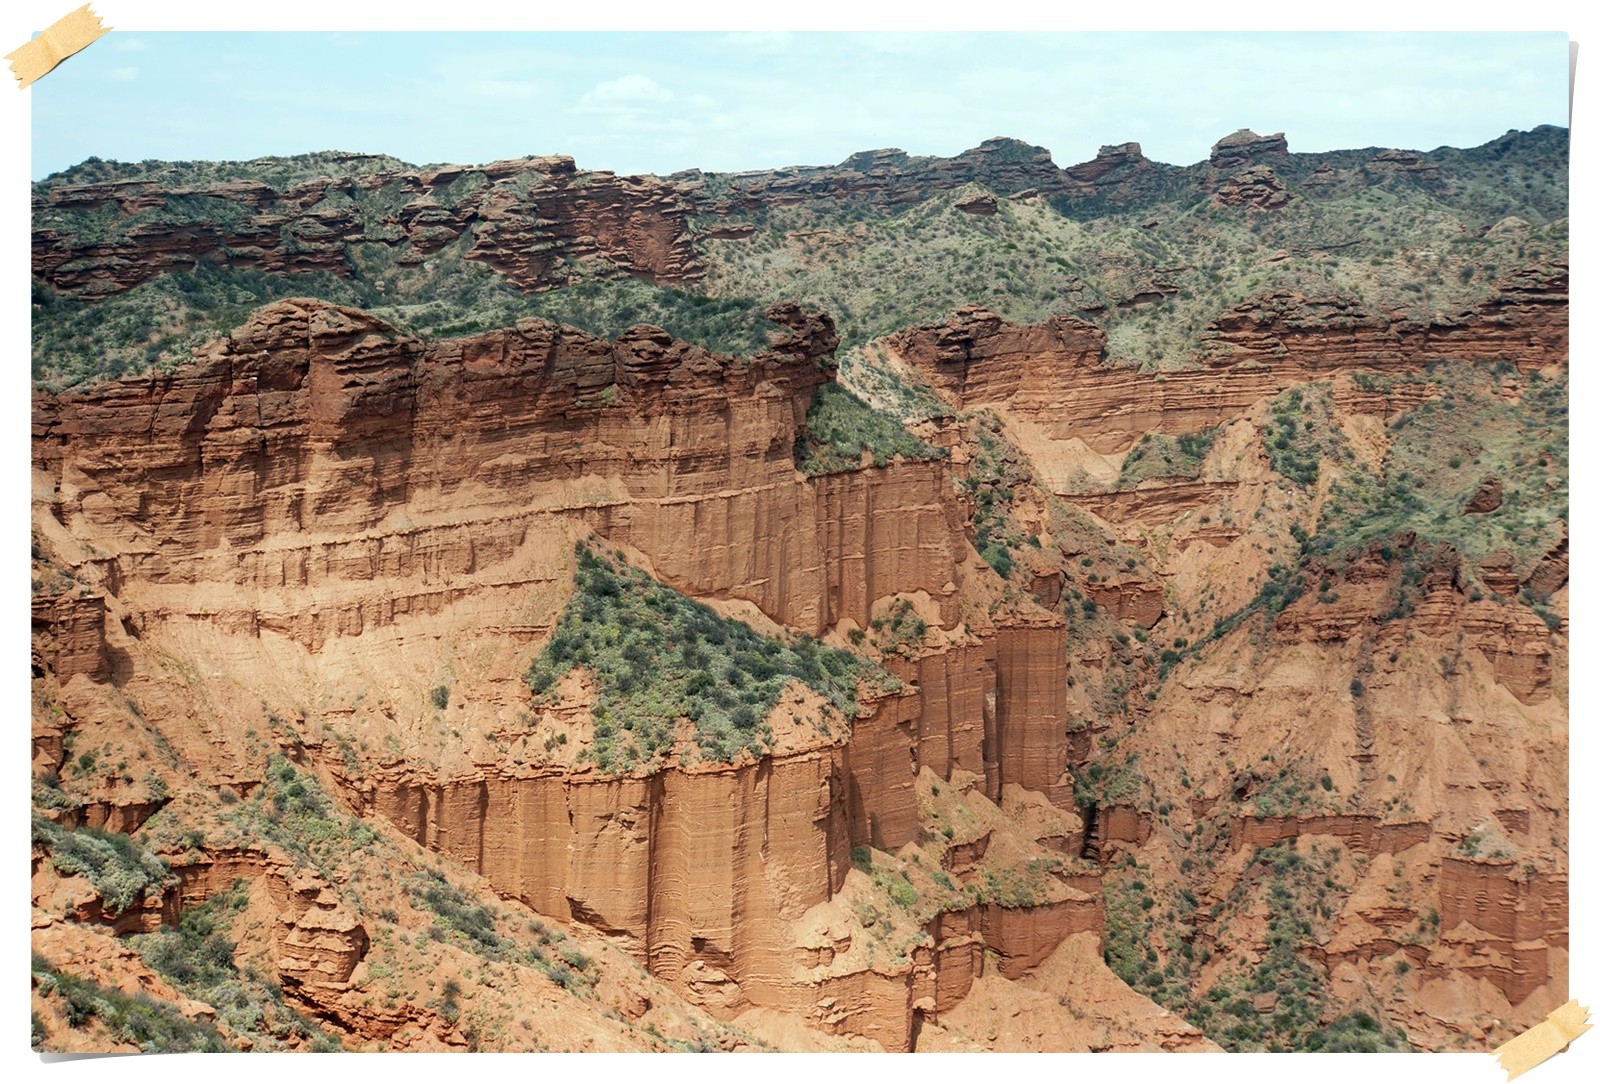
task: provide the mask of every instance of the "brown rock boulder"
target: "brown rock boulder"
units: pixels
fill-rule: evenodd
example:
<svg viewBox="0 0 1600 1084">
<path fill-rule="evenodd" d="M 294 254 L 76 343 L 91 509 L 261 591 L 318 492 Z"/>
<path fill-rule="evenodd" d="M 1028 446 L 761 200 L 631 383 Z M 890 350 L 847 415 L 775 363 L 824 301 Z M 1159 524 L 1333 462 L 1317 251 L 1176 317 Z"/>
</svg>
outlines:
<svg viewBox="0 0 1600 1084">
<path fill-rule="evenodd" d="M 1482 514 L 1494 511 L 1501 506 L 1503 487 L 1499 480 L 1490 474 L 1482 480 L 1477 489 L 1469 499 L 1464 509 L 1464 514 Z"/>
<path fill-rule="evenodd" d="M 1229 177 L 1218 186 L 1213 197 L 1213 203 L 1218 206 L 1249 206 L 1264 210 L 1280 208 L 1289 203 L 1293 198 L 1270 167 L 1257 165 L 1251 167 Z"/>
<path fill-rule="evenodd" d="M 1091 184 L 1101 181 L 1109 175 L 1127 167 L 1141 165 L 1147 161 L 1142 154 L 1142 147 L 1137 141 L 1123 144 L 1102 146 L 1093 160 L 1066 168 L 1065 172 L 1072 180 Z"/>
<path fill-rule="evenodd" d="M 1259 163 L 1264 159 L 1288 156 L 1287 140 L 1282 132 L 1266 136 L 1259 135 L 1248 129 L 1241 129 L 1222 138 L 1211 149 L 1209 164 L 1218 172 L 1231 172 Z"/>
</svg>

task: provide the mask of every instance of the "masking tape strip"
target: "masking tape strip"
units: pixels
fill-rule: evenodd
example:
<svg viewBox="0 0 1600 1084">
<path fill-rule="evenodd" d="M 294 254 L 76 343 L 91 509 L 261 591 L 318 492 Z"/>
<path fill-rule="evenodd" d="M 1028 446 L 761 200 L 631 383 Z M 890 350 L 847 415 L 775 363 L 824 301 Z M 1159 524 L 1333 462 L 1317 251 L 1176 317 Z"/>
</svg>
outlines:
<svg viewBox="0 0 1600 1084">
<path fill-rule="evenodd" d="M 105 34 L 109 29 L 102 25 L 100 17 L 91 11 L 89 5 L 85 5 L 56 21 L 35 38 L 5 56 L 23 89 L 52 70 L 63 61 L 80 51 Z"/>
<path fill-rule="evenodd" d="M 1494 1054 L 1511 1080 L 1565 1049 L 1572 1040 L 1591 1028 L 1587 1011 L 1574 999 L 1548 1014 L 1546 1019 L 1497 1048 Z"/>
</svg>

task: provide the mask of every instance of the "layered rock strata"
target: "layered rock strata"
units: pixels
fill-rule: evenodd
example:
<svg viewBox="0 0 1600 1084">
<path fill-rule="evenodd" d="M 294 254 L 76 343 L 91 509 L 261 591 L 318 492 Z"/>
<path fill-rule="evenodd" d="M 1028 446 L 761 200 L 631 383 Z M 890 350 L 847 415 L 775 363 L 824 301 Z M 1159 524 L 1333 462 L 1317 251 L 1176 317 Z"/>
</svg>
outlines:
<svg viewBox="0 0 1600 1084">
<path fill-rule="evenodd" d="M 625 273 L 653 281 L 683 282 L 700 274 L 687 222 L 693 204 L 681 188 L 651 177 L 619 177 L 611 173 L 579 171 L 569 157 L 544 157 L 424 170 L 383 170 L 300 182 L 279 188 L 260 181 L 225 181 L 173 189 L 156 180 L 41 185 L 34 194 L 33 274 L 59 290 L 88 297 L 120 292 L 171 270 L 192 268 L 200 262 L 280 272 L 350 273 L 351 245 L 378 245 L 402 263 L 418 263 L 447 246 L 463 241 L 466 258 L 484 264 L 524 291 L 565 284 L 575 263 L 598 257 Z M 92 218 L 95 229 L 80 228 Z"/>
<path fill-rule="evenodd" d="M 754 1006 L 796 1012 L 819 1027 L 909 1048 L 924 999 L 966 987 L 991 948 L 1007 975 L 1027 970 L 1069 935 L 1100 928 L 1095 895 L 982 910 L 963 949 L 945 943 L 901 969 L 845 963 L 810 975 L 789 930 L 841 891 L 853 846 L 896 850 L 919 838 L 917 776 L 925 766 L 946 782 L 969 773 L 987 799 L 1019 787 L 1070 808 L 1064 628 L 1051 618 L 980 633 L 958 632 L 957 588 L 966 547 L 944 462 L 903 463 L 806 479 L 792 461 L 796 437 L 836 343 L 829 321 L 785 306 L 768 313 L 783 328 L 768 351 L 747 360 L 722 357 L 637 327 L 612 343 L 537 320 L 476 338 L 424 344 L 355 310 L 305 300 L 272 304 L 176 374 L 147 376 L 35 401 L 35 466 L 45 483 L 45 519 L 105 547 L 89 559 L 112 602 L 55 601 L 39 611 L 59 647 L 49 662 L 71 706 L 88 705 L 108 679 L 106 629 L 149 642 L 207 642 L 267 673 L 286 667 L 314 676 L 323 665 L 419 667 L 437 651 L 418 623 L 441 620 L 463 631 L 456 650 L 494 652 L 482 712 L 526 710 L 518 676 L 555 619 L 569 540 L 587 530 L 644 556 L 660 579 L 692 594 L 755 607 L 764 617 L 810 633 L 870 622 L 877 601 L 900 593 L 925 595 L 951 641 L 908 663 L 909 689 L 874 701 L 845 737 L 780 750 L 755 762 L 609 778 L 556 765 L 534 770 L 489 761 L 464 774 L 400 759 L 344 780 L 357 804 L 541 912 L 611 933 L 653 973 L 726 1013 Z M 360 939 L 335 901 L 307 887 L 282 935 L 288 979 L 337 993 L 342 960 Z M 860 1013 L 836 1010 L 852 997 L 868 998 Z"/>
<path fill-rule="evenodd" d="M 1100 454 L 1125 451 L 1146 432 L 1189 433 L 1213 427 L 1291 385 L 1362 369 L 1382 373 L 1415 371 L 1432 361 L 1509 361 L 1525 370 L 1564 364 L 1568 349 L 1565 269 L 1523 272 L 1507 278 L 1498 296 L 1468 313 L 1421 322 L 1375 313 L 1350 300 L 1275 293 L 1235 307 L 1211 324 L 1205 366 L 1151 374 L 1108 362 L 1103 330 L 1071 316 L 1057 316 L 1037 325 L 1015 325 L 980 307 L 963 307 L 944 325 L 911 329 L 888 337 L 885 346 L 911 366 L 957 409 L 999 405 L 1053 440 L 1079 440 Z M 1335 388 L 1341 405 L 1387 413 L 1406 405 L 1348 382 Z"/>
</svg>

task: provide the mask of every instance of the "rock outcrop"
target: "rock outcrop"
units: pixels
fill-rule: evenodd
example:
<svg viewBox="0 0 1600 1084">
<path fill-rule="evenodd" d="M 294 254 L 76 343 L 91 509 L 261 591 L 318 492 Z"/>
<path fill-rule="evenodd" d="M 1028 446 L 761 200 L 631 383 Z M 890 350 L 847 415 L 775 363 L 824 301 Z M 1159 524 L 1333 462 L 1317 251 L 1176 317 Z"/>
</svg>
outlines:
<svg viewBox="0 0 1600 1084">
<path fill-rule="evenodd" d="M 380 245 L 402 264 L 422 262 L 445 247 L 461 243 L 467 259 L 483 263 L 524 291 L 565 284 L 575 264 L 598 259 L 621 272 L 656 282 L 685 282 L 701 272 L 687 227 L 692 205 L 684 190 L 655 178 L 579 171 L 569 157 L 543 157 L 497 162 L 485 166 L 374 173 L 307 181 L 280 188 L 258 181 L 226 181 L 175 190 L 148 180 L 39 186 L 34 195 L 33 275 L 59 290 L 91 298 L 121 291 L 176 268 L 189 269 L 201 262 L 270 271 L 348 273 L 353 245 Z M 93 231 L 79 228 L 90 217 L 97 223 Z"/>
<path fill-rule="evenodd" d="M 1208 161 L 1211 168 L 1218 174 L 1226 174 L 1264 162 L 1288 156 L 1287 140 L 1282 132 L 1261 136 L 1248 129 L 1240 129 L 1235 132 L 1218 140 L 1211 149 Z"/>
<path fill-rule="evenodd" d="M 516 767 L 481 744 L 444 769 L 401 758 L 348 776 L 342 785 L 356 804 L 543 914 L 608 932 L 654 975 L 721 1013 L 780 1008 L 827 1030 L 909 1048 L 922 999 L 979 975 L 986 945 L 1006 975 L 1022 974 L 1072 934 L 1100 929 L 1094 894 L 983 910 L 964 952 L 947 945 L 903 968 L 855 962 L 808 974 L 792 931 L 843 890 L 853 846 L 895 851 L 919 839 L 918 773 L 972 788 L 990 802 L 1017 788 L 1071 810 L 1064 630 L 1056 619 L 962 632 L 956 598 L 967 548 L 944 461 L 902 463 L 806 479 L 792 455 L 815 386 L 827 379 L 836 339 L 830 321 L 790 306 L 768 310 L 781 329 L 766 352 L 745 360 L 716 355 L 640 326 L 609 342 L 536 319 L 497 333 L 427 344 L 356 310 L 300 299 L 270 305 L 179 373 L 125 380 L 35 401 L 35 465 L 50 482 L 44 515 L 105 547 L 94 567 L 114 592 L 114 616 L 90 607 L 81 633 L 56 602 L 40 613 L 54 632 L 56 670 L 79 653 L 103 659 L 106 629 L 138 629 L 141 642 L 209 641 L 267 674 L 285 668 L 315 676 L 329 665 L 408 671 L 438 656 L 428 628 L 455 628 L 454 651 L 491 659 L 475 679 L 481 718 L 528 717 L 529 694 L 518 678 L 556 617 L 571 539 L 588 531 L 641 555 L 664 582 L 811 633 L 868 624 L 880 599 L 921 594 L 945 638 L 905 663 L 910 688 L 875 699 L 847 733 L 779 749 L 755 762 L 609 777 L 562 762 Z M 292 882 L 284 891 L 279 941 L 282 978 L 337 1018 L 355 1020 L 341 990 L 368 943 L 360 921 L 322 884 Z M 393 727 L 391 703 L 374 720 Z"/>
<path fill-rule="evenodd" d="M 1485 514 L 1493 511 L 1501 507 L 1503 496 L 1503 487 L 1499 480 L 1492 476 L 1486 476 L 1469 498 L 1463 509 L 1463 514 Z"/>
<path fill-rule="evenodd" d="M 749 212 L 815 200 L 853 200 L 885 209 L 917 202 L 977 182 L 993 192 L 1007 195 L 1031 188 L 1050 193 L 1060 188 L 1060 172 L 1045 149 L 1007 138 L 994 138 L 951 158 L 912 156 L 896 148 L 859 152 L 835 166 L 801 167 L 727 174 L 728 192 L 710 206 L 712 213 Z M 699 172 L 673 175 L 669 180 L 698 183 Z"/>
<path fill-rule="evenodd" d="M 1247 206 L 1263 210 L 1269 210 L 1283 207 L 1293 198 L 1270 167 L 1257 165 L 1231 175 L 1220 181 L 1213 195 L 1213 202 L 1220 207 Z"/>
<path fill-rule="evenodd" d="M 1508 275 L 1499 295 L 1469 313 L 1423 322 L 1376 313 L 1351 300 L 1278 293 L 1235 306 L 1211 325 L 1205 367 L 1150 374 L 1108 361 L 1104 331 L 1085 321 L 1061 315 L 1035 325 L 1015 325 L 986 310 L 969 306 L 958 311 L 943 325 L 915 328 L 887 337 L 886 346 L 923 376 L 956 410 L 998 405 L 1054 441 L 1078 440 L 1100 454 L 1125 451 L 1145 433 L 1193 433 L 1216 425 L 1290 385 L 1361 369 L 1387 373 L 1417 371 L 1431 361 L 1507 360 L 1525 370 L 1563 364 L 1567 351 L 1565 269 L 1549 269 Z M 1350 405 L 1385 413 L 1401 404 L 1353 385 L 1337 393 Z"/>
</svg>

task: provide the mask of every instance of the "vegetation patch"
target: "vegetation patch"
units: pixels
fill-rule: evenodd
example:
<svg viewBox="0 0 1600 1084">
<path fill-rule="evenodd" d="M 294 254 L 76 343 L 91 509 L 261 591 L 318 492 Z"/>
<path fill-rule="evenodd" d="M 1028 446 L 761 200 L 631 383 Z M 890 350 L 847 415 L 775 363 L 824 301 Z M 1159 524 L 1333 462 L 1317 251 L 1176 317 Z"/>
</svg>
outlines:
<svg viewBox="0 0 1600 1084">
<path fill-rule="evenodd" d="M 1241 961 L 1203 991 L 1195 985 L 1210 952 L 1192 947 L 1198 901 L 1184 889 L 1164 907 L 1148 880 L 1148 871 L 1132 863 L 1102 883 L 1106 914 L 1105 962 L 1128 985 L 1187 1019 L 1228 1051 L 1405 1051 L 1411 1049 L 1403 1032 L 1364 1012 L 1332 1016 L 1333 1001 L 1325 973 L 1302 956 L 1300 950 L 1314 938 L 1315 924 L 1333 915 L 1332 894 L 1343 890 L 1332 875 L 1337 853 L 1315 848 L 1305 857 L 1289 842 L 1258 850 L 1227 903 L 1212 910 L 1213 924 L 1226 908 L 1240 908 L 1253 898 L 1264 898 L 1268 923 L 1265 952 L 1258 961 Z"/>
<path fill-rule="evenodd" d="M 214 1025 L 188 1018 L 174 1006 L 141 993 L 129 995 L 76 975 L 58 970 L 45 958 L 35 953 L 32 962 L 32 981 L 42 997 L 61 999 L 67 1026 L 80 1030 L 97 1021 L 115 1042 L 132 1044 L 145 1053 L 223 1052 L 229 1048 Z M 35 1022 L 35 1049 L 48 1044 L 48 1036 L 39 1022 Z"/>
<path fill-rule="evenodd" d="M 629 278 L 594 278 L 548 292 L 524 295 L 490 270 L 463 257 L 471 237 L 463 237 L 421 265 L 401 264 L 392 245 L 368 244 L 353 247 L 351 278 L 316 270 L 285 275 L 237 265 L 219 266 L 202 260 L 186 270 L 169 272 L 109 297 L 92 300 L 58 292 L 40 280 L 33 281 L 33 381 L 49 391 L 150 370 L 169 371 L 189 359 L 196 348 L 242 324 L 257 307 L 288 298 L 308 297 L 361 308 L 411 334 L 432 337 L 464 336 L 514 326 L 521 318 L 540 317 L 612 340 L 629 328 L 645 324 L 663 327 L 677 338 L 723 354 L 746 356 L 765 350 L 775 326 L 764 317 L 765 304 L 743 299 L 714 299 Z"/>
<path fill-rule="evenodd" d="M 975 902 L 1010 908 L 1036 907 L 1047 895 L 1054 880 L 1052 874 L 1065 864 L 1058 858 L 1035 858 L 1021 865 L 990 863 L 981 868 L 981 878 L 976 885 Z"/>
<path fill-rule="evenodd" d="M 452 944 L 489 961 L 520 963 L 535 967 L 562 988 L 571 991 L 592 986 L 599 976 L 591 973 L 592 960 L 573 949 L 553 949 L 564 936 L 537 923 L 534 928 L 540 935 L 540 945 L 525 947 L 498 931 L 499 914 L 495 909 L 479 902 L 452 884 L 438 871 L 426 870 L 413 873 L 406 884 L 414 903 L 436 916 L 427 934 L 428 939 Z M 447 993 L 446 1002 L 453 1002 L 455 998 Z M 555 958 L 544 950 L 552 947 Z"/>
<path fill-rule="evenodd" d="M 176 882 L 166 863 L 126 835 L 93 828 L 66 829 L 35 813 L 32 820 L 32 842 L 48 851 L 55 869 L 64 876 L 84 875 L 96 889 L 108 914 L 117 915 Z"/>
<path fill-rule="evenodd" d="M 1262 781 L 1252 796 L 1255 816 L 1259 818 L 1291 816 L 1322 808 L 1326 800 L 1318 790 L 1319 785 L 1297 764 L 1279 768 L 1276 774 Z M 1324 792 L 1332 792 L 1332 777 L 1324 776 L 1328 784 L 1320 789 Z"/>
<path fill-rule="evenodd" d="M 1075 803 L 1084 808 L 1097 808 L 1132 805 L 1143 796 L 1146 788 L 1146 781 L 1138 765 L 1139 755 L 1135 753 L 1129 755 L 1125 761 L 1115 764 L 1096 762 L 1072 770 Z"/>
<path fill-rule="evenodd" d="M 254 1049 L 284 1049 L 294 1040 L 310 1040 L 309 1048 L 314 1051 L 340 1050 L 339 1042 L 308 1023 L 284 1002 L 279 986 L 250 969 L 241 970 L 234 962 L 235 943 L 226 937 L 233 919 L 248 905 L 247 883 L 239 879 L 229 889 L 211 896 L 205 903 L 184 910 L 177 927 L 129 938 L 131 944 L 152 969 L 185 995 L 212 1006 L 230 1031 L 251 1038 Z"/>
<path fill-rule="evenodd" d="M 1323 447 L 1320 433 L 1316 432 L 1318 419 L 1307 416 L 1305 390 L 1294 388 L 1278 396 L 1270 405 L 1263 440 L 1273 469 L 1286 478 L 1306 488 L 1314 486 L 1318 480 L 1320 463 Z M 1329 423 L 1325 415 L 1321 420 L 1325 428 Z"/>
<path fill-rule="evenodd" d="M 870 637 L 873 647 L 883 656 L 898 654 L 910 659 L 914 657 L 923 642 L 927 629 L 927 623 L 916 613 L 910 600 L 903 599 L 886 614 L 873 618 L 870 623 Z M 855 630 L 851 636 L 852 641 L 858 643 L 867 639 L 867 634 L 861 630 Z"/>
<path fill-rule="evenodd" d="M 1028 542 L 1012 515 L 1015 487 L 1029 472 L 1021 455 L 1003 436 L 999 419 L 990 411 L 980 411 L 971 419 L 976 423 L 975 452 L 958 487 L 971 501 L 974 543 L 980 557 L 1003 579 L 1009 579 L 1016 564 L 1012 552 Z"/>
<path fill-rule="evenodd" d="M 202 262 L 190 269 L 165 274 L 110 297 L 92 300 L 59 293 L 39 280 L 33 282 L 32 376 L 37 385 L 52 391 L 99 379 L 139 374 L 153 367 L 167 371 L 190 358 L 193 349 L 243 323 L 253 310 L 271 302 L 292 297 L 312 296 L 343 304 L 377 303 L 378 297 L 365 295 L 356 285 L 325 272 L 271 273 L 244 267 L 221 268 Z"/>
<path fill-rule="evenodd" d="M 773 739 L 765 719 L 789 681 L 799 681 L 822 695 L 848 720 L 858 714 L 857 687 L 864 677 L 886 686 L 892 679 L 887 672 L 857 655 L 800 634 L 788 642 L 768 638 L 659 583 L 617 555 L 598 551 L 579 541 L 574 592 L 550 639 L 525 676 L 536 698 L 548 695 L 562 676 L 577 666 L 591 671 L 599 690 L 593 709 L 594 741 L 585 755 L 605 773 L 661 763 L 671 748 L 679 719 L 691 721 L 700 755 L 713 762 L 730 762 L 746 749 L 759 757 Z"/>
<path fill-rule="evenodd" d="M 333 876 L 340 865 L 350 860 L 354 851 L 371 849 L 379 838 L 370 826 L 339 811 L 312 775 L 299 769 L 286 757 L 275 753 L 269 760 L 263 785 L 249 800 L 232 806 L 225 818 L 243 831 L 247 839 L 265 838 L 277 844 L 298 861 L 308 862 L 326 875 Z"/>
<path fill-rule="evenodd" d="M 1324 973 L 1300 955 L 1300 949 L 1312 939 L 1314 921 L 1332 914 L 1327 895 L 1338 886 L 1330 876 L 1330 854 L 1315 849 L 1309 857 L 1301 856 L 1290 842 L 1259 850 L 1248 873 L 1265 892 L 1268 920 L 1265 956 L 1253 966 L 1242 965 L 1215 983 L 1191 1008 L 1188 1018 L 1228 1050 L 1359 1052 L 1401 1052 L 1411 1049 L 1403 1031 L 1388 1028 L 1368 1013 L 1342 1015 L 1327 1022 L 1331 1000 Z"/>
<path fill-rule="evenodd" d="M 1501 389 L 1517 375 L 1509 365 L 1435 365 L 1429 373 L 1440 394 L 1398 418 L 1390 427 L 1390 447 L 1379 466 L 1353 465 L 1332 488 L 1318 532 L 1305 549 L 1317 555 L 1349 553 L 1375 540 L 1414 531 L 1420 541 L 1449 543 L 1473 559 L 1503 549 L 1526 561 L 1542 555 L 1557 542 L 1569 514 L 1568 382 L 1565 375 L 1550 379 L 1531 373 L 1513 403 Z M 1492 474 L 1505 480 L 1500 507 L 1486 513 L 1466 515 L 1461 509 L 1485 476 Z"/>
<path fill-rule="evenodd" d="M 896 459 L 927 460 L 948 457 L 948 451 L 929 444 L 907 431 L 899 421 L 872 408 L 851 392 L 837 383 L 826 383 L 817 388 L 803 429 L 796 442 L 795 457 L 800 469 L 810 476 L 858 469 L 869 455 L 872 465 L 886 464 Z"/>
<path fill-rule="evenodd" d="M 1149 478 L 1195 478 L 1199 476 L 1202 465 L 1219 431 L 1219 427 L 1201 432 L 1174 437 L 1159 433 L 1146 433 L 1124 459 L 1116 485 L 1116 489 L 1129 489 Z"/>
</svg>

